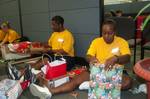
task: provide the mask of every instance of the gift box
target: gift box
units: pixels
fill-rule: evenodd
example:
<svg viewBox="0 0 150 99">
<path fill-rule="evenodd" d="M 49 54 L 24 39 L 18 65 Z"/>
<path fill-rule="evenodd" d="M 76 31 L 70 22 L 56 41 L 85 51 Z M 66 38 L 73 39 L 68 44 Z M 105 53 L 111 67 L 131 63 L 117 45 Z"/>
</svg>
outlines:
<svg viewBox="0 0 150 99">
<path fill-rule="evenodd" d="M 25 58 L 32 56 L 29 54 L 25 54 L 15 53 L 9 50 L 7 43 L 5 46 L 4 44 L 1 48 L 2 58 L 5 60 L 12 60 Z"/>
<path fill-rule="evenodd" d="M 58 60 L 57 61 L 55 57 L 54 61 L 49 62 L 49 60 L 41 69 L 45 75 L 45 78 L 49 80 L 51 80 L 59 77 L 63 75 L 66 75 L 67 73 L 66 69 L 67 67 L 66 60 L 62 58 Z M 51 59 L 52 61 L 52 59 L 49 55 L 45 54 Z M 44 61 L 43 62 L 44 64 Z"/>
<path fill-rule="evenodd" d="M 40 42 L 32 42 L 30 46 L 30 50 L 31 52 L 34 51 L 40 51 L 44 50 L 44 48 Z"/>
<path fill-rule="evenodd" d="M 52 87 L 57 87 L 65 83 L 69 82 L 69 76 L 63 75 L 65 76 L 61 76 L 52 80 L 49 81 L 49 86 Z"/>
<path fill-rule="evenodd" d="M 50 50 L 50 47 L 49 46 L 45 46 L 45 44 L 38 42 L 32 42 L 30 46 L 30 51 L 32 52 L 37 51 L 41 51 L 46 50 L 44 49 Z"/>
</svg>

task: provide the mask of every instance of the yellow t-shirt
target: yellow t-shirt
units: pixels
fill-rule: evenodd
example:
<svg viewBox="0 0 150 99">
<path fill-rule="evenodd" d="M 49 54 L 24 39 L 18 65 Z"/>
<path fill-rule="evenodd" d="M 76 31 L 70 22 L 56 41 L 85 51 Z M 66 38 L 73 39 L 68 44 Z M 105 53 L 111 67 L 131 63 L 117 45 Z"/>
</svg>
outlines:
<svg viewBox="0 0 150 99">
<path fill-rule="evenodd" d="M 0 41 L 3 41 L 4 37 L 5 37 L 5 33 L 1 30 L 0 31 Z"/>
<path fill-rule="evenodd" d="M 11 29 L 9 29 L 8 34 L 7 32 L 3 41 L 6 42 L 7 42 L 11 43 L 15 41 L 15 40 L 20 38 L 19 34 L 15 31 Z"/>
<path fill-rule="evenodd" d="M 57 50 L 62 49 L 66 52 L 71 56 L 74 56 L 74 39 L 71 33 L 72 32 L 70 32 L 66 29 L 62 32 L 56 32 L 52 33 L 52 34 L 48 41 L 49 46 L 53 47 L 52 48 L 52 50 Z"/>
<path fill-rule="evenodd" d="M 95 56 L 101 63 L 105 63 L 106 60 L 111 57 L 115 55 L 119 55 L 117 56 L 122 55 L 129 54 L 130 56 L 130 50 L 127 42 L 122 38 L 116 36 L 115 35 L 114 40 L 111 44 L 107 44 L 102 37 L 100 38 L 95 39 L 90 46 L 89 51 L 88 49 L 87 55 Z"/>
</svg>

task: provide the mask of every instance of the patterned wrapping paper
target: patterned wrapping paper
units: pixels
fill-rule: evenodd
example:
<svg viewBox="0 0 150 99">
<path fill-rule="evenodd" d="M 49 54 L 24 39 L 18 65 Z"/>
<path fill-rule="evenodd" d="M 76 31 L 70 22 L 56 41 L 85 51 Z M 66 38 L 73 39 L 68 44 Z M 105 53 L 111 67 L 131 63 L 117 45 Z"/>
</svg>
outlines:
<svg viewBox="0 0 150 99">
<path fill-rule="evenodd" d="M 104 68 L 105 66 L 102 64 L 98 64 L 96 65 L 90 65 L 90 87 L 88 95 L 88 99 L 120 99 L 121 87 L 122 78 L 123 66 L 114 66 L 114 68 L 113 69 L 109 71 L 105 71 Z"/>
</svg>

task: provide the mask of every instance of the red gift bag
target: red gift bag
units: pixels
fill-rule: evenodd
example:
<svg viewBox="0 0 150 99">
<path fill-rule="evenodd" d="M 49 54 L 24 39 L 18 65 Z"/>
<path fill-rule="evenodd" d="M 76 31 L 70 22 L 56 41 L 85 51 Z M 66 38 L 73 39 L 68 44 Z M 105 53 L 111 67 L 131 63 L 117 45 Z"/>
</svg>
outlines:
<svg viewBox="0 0 150 99">
<path fill-rule="evenodd" d="M 45 64 L 42 70 L 44 72 L 45 76 L 46 79 L 51 80 L 52 80 L 61 76 L 66 75 L 67 71 L 66 70 L 66 66 L 67 68 L 66 62 L 63 58 L 63 56 L 61 60 L 56 60 L 56 58 L 54 58 L 54 61 L 48 62 Z M 44 55 L 48 55 L 46 56 L 50 57 L 51 61 L 52 59 L 48 54 L 44 54 L 43 56 L 44 58 Z"/>
</svg>

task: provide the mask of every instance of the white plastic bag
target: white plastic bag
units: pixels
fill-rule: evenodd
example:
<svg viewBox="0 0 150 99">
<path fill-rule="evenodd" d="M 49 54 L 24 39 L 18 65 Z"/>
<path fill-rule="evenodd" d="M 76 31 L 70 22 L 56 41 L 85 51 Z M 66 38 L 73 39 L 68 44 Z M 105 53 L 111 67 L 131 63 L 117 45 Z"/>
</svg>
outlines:
<svg viewBox="0 0 150 99">
<path fill-rule="evenodd" d="M 0 82 L 0 99 L 16 99 L 21 95 L 22 91 L 21 85 L 20 85 L 19 81 L 7 79 L 3 80 Z"/>
</svg>

